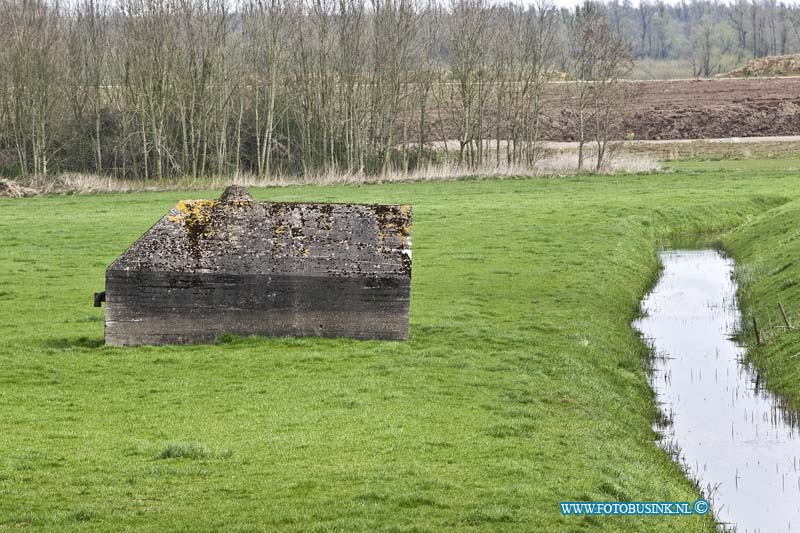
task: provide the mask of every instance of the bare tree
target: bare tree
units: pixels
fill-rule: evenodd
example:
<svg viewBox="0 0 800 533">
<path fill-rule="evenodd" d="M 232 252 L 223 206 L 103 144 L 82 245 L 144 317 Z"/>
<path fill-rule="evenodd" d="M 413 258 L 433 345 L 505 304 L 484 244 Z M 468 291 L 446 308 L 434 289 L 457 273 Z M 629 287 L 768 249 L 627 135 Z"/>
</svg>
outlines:
<svg viewBox="0 0 800 533">
<path fill-rule="evenodd" d="M 41 0 L 10 0 L 5 4 L 6 26 L 9 31 L 5 34 L 3 52 L 0 64 L 4 82 L 2 103 L 3 111 L 22 174 L 47 174 L 50 170 L 58 149 L 55 142 L 61 125 L 58 120 L 64 116 L 64 101 L 61 95 L 64 85 L 64 37 L 60 20 L 61 15 L 59 5 Z"/>
<path fill-rule="evenodd" d="M 522 58 L 518 86 L 521 95 L 522 109 L 516 114 L 522 122 L 521 134 L 523 148 L 516 162 L 523 161 L 532 167 L 539 158 L 540 154 L 539 144 L 541 133 L 541 121 L 545 105 L 545 93 L 547 85 L 551 79 L 553 57 L 555 53 L 555 33 L 556 15 L 552 4 L 547 0 L 541 0 L 526 12 L 523 26 L 519 33 L 522 37 Z"/>
<path fill-rule="evenodd" d="M 335 54 L 335 65 L 338 81 L 334 78 L 333 82 L 338 88 L 338 108 L 343 111 L 341 119 L 330 117 L 329 122 L 336 129 L 330 133 L 332 139 L 344 133 L 344 138 L 341 143 L 344 153 L 343 159 L 348 170 L 364 171 L 374 163 L 369 160 L 370 139 L 369 135 L 370 115 L 369 101 L 371 84 L 367 80 L 369 51 L 367 30 L 368 24 L 365 1 L 360 0 L 340 0 L 339 9 L 338 54 Z M 336 154 L 332 150 L 330 159 L 333 166 L 337 163 Z M 341 129 L 336 125 L 343 120 Z"/>
<path fill-rule="evenodd" d="M 92 170 L 97 173 L 103 173 L 103 112 L 107 102 L 113 95 L 108 94 L 108 66 L 110 47 L 108 35 L 108 6 L 100 0 L 82 0 L 75 5 L 69 19 L 68 37 L 69 79 L 72 85 L 70 91 L 76 139 L 75 144 L 82 147 L 86 138 L 89 142 L 89 150 L 93 157 Z"/>
<path fill-rule="evenodd" d="M 490 80 L 490 72 L 486 63 L 489 44 L 489 23 L 487 15 L 488 8 L 485 0 L 451 0 L 451 14 L 452 18 L 450 32 L 452 84 L 441 84 L 441 90 L 446 91 L 451 106 L 455 108 L 454 116 L 457 126 L 459 145 L 459 162 L 472 167 L 482 162 L 483 152 L 483 114 L 486 104 L 487 90 Z"/>
<path fill-rule="evenodd" d="M 174 101 L 177 108 L 177 117 L 167 117 L 167 127 L 173 131 L 172 121 L 176 119 L 180 134 L 179 148 L 167 140 L 167 149 L 170 154 L 179 154 L 179 172 L 195 177 L 209 173 L 209 163 L 212 158 L 212 149 L 218 173 L 225 170 L 227 146 L 227 133 L 230 114 L 232 85 L 228 73 L 229 36 L 231 29 L 231 15 L 223 0 L 205 0 L 201 3 L 190 0 L 178 0 L 175 13 L 177 32 L 181 37 L 173 51 L 174 63 L 168 66 L 168 87 L 174 91 Z"/>
<path fill-rule="evenodd" d="M 414 80 L 416 89 L 415 105 L 417 135 L 416 140 L 416 165 L 421 163 L 428 138 L 429 117 L 430 109 L 428 104 L 433 92 L 435 82 L 440 77 L 439 59 L 441 44 L 440 28 L 443 22 L 444 10 L 435 0 L 428 0 L 422 9 L 418 20 L 421 27 L 416 34 L 419 43 L 416 48 L 417 56 L 415 61 L 417 66 Z"/>
<path fill-rule="evenodd" d="M 747 39 L 748 33 L 747 18 L 747 14 L 749 10 L 749 6 L 746 0 L 738 0 L 734 3 L 731 3 L 730 8 L 727 13 L 730 21 L 734 28 L 737 38 L 738 47 L 737 48 L 738 54 L 737 61 L 741 61 L 743 56 L 747 49 Z"/>
<path fill-rule="evenodd" d="M 394 146 L 397 117 L 409 94 L 418 14 L 412 0 L 371 0 L 372 10 L 372 38 L 371 113 L 370 135 L 376 155 L 381 159 L 381 169 L 384 173 L 389 170 Z M 408 139 L 404 132 L 402 140 L 404 146 Z"/>
<path fill-rule="evenodd" d="M 587 36 L 594 50 L 591 69 L 592 81 L 590 97 L 594 123 L 594 140 L 596 144 L 596 159 L 595 172 L 601 172 L 606 157 L 609 139 L 615 134 L 620 122 L 621 103 L 625 95 L 624 85 L 620 81 L 632 69 L 632 60 L 628 43 L 616 32 L 605 14 L 597 14 L 590 27 L 591 34 Z"/>
<path fill-rule="evenodd" d="M 275 150 L 275 141 L 279 119 L 286 110 L 281 104 L 282 90 L 286 83 L 287 67 L 285 63 L 289 37 L 294 27 L 292 13 L 294 7 L 284 0 L 251 0 L 244 5 L 245 59 L 247 75 L 248 95 L 252 95 L 252 112 L 255 123 L 256 151 L 256 164 L 258 176 L 269 176 L 272 171 L 272 155 Z"/>
<path fill-rule="evenodd" d="M 620 79 L 630 69 L 631 61 L 629 45 L 622 36 L 618 35 L 602 6 L 587 1 L 583 6 L 576 9 L 570 52 L 571 75 L 575 78 L 570 84 L 573 119 L 578 143 L 578 170 L 582 170 L 585 158 L 585 145 L 589 139 L 594 139 L 596 146 L 595 171 L 600 171 L 607 153 L 607 144 L 618 116 L 619 104 L 623 93 Z"/>
<path fill-rule="evenodd" d="M 151 177 L 162 179 L 168 166 L 175 166 L 175 154 L 170 152 L 168 142 L 168 113 L 173 110 L 170 105 L 175 101 L 176 57 L 178 28 L 175 19 L 176 6 L 173 0 L 121 0 L 122 23 L 120 31 L 122 54 L 122 85 L 121 90 L 124 108 L 129 111 L 134 131 L 130 132 L 130 139 L 138 138 L 140 158 L 132 157 L 137 162 L 141 159 L 142 166 L 136 173 L 147 179 Z"/>
<path fill-rule="evenodd" d="M 583 6 L 577 6 L 575 16 L 569 23 L 568 60 L 567 64 L 569 76 L 573 79 L 567 85 L 568 108 L 576 140 L 578 144 L 577 161 L 578 172 L 582 170 L 585 159 L 585 147 L 589 137 L 587 129 L 589 122 L 589 95 L 593 73 L 594 50 L 592 44 L 587 37 L 593 35 L 592 25 L 598 14 L 600 7 L 590 2 L 586 2 Z"/>
</svg>

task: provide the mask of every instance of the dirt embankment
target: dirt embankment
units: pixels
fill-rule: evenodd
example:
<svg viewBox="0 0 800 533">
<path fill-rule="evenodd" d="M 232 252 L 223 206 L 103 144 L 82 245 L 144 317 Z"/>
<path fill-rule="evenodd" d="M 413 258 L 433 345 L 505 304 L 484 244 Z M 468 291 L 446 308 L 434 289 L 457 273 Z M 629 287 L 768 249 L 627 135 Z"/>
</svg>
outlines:
<svg viewBox="0 0 800 533">
<path fill-rule="evenodd" d="M 681 80 L 626 82 L 627 96 L 621 110 L 621 126 L 618 130 L 620 138 L 631 138 L 639 140 L 696 139 L 799 135 L 800 131 L 800 77 L 789 78 Z M 551 116 L 551 128 L 548 136 L 553 140 L 573 140 L 564 100 Z"/>
<path fill-rule="evenodd" d="M 762 77 L 787 76 L 796 76 L 800 75 L 800 54 L 789 54 L 791 55 L 771 56 L 752 60 L 742 67 L 720 75 L 717 77 L 724 78 L 739 78 Z"/>
<path fill-rule="evenodd" d="M 623 84 L 626 96 L 620 107 L 619 123 L 615 129 L 615 139 L 654 140 L 704 139 L 739 137 L 783 136 L 800 135 L 800 77 L 758 78 L 682 80 L 628 81 Z M 545 139 L 553 141 L 575 141 L 575 129 L 572 117 L 568 83 L 556 82 L 549 85 L 547 89 L 543 134 Z M 458 138 L 458 115 L 455 109 L 441 102 L 432 102 L 426 122 L 427 138 L 433 141 Z M 486 138 L 504 137 L 504 128 L 496 123 L 498 113 L 491 111 L 485 117 L 483 125 Z M 411 139 L 416 137 L 414 118 L 409 121 Z"/>
</svg>

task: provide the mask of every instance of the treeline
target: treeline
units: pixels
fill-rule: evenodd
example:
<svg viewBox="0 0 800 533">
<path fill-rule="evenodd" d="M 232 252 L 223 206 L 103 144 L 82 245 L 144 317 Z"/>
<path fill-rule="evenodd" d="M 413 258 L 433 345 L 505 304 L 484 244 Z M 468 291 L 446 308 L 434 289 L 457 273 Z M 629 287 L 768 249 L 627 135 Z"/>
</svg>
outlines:
<svg viewBox="0 0 800 533">
<path fill-rule="evenodd" d="M 533 166 L 539 156 L 546 83 L 551 79 L 569 79 L 557 87 L 569 103 L 566 110 L 580 144 L 579 167 L 592 154 L 591 168 L 601 168 L 621 97 L 618 80 L 630 67 L 630 44 L 605 6 L 588 3 L 572 11 L 558 10 L 545 3 L 528 6 L 490 4 L 488 0 L 451 0 L 447 5 L 433 0 L 243 0 L 235 5 L 227 0 L 77 0 L 62 4 L 56 0 L 0 0 L 0 172 L 12 175 L 41 175 L 76 171 L 141 180 L 246 173 L 258 175 L 405 171 L 443 162 L 475 167 L 489 163 Z M 435 149 L 436 142 L 457 141 L 457 154 Z"/>
<path fill-rule="evenodd" d="M 617 32 L 629 36 L 634 57 L 638 59 L 674 60 L 685 62 L 694 76 L 708 77 L 740 65 L 746 60 L 768 56 L 783 55 L 800 51 L 800 6 L 794 3 L 777 2 L 773 0 L 738 0 L 724 3 L 702 0 L 682 1 L 677 3 L 648 0 L 642 0 L 637 6 L 628 1 L 612 0 L 606 5 Z"/>
</svg>

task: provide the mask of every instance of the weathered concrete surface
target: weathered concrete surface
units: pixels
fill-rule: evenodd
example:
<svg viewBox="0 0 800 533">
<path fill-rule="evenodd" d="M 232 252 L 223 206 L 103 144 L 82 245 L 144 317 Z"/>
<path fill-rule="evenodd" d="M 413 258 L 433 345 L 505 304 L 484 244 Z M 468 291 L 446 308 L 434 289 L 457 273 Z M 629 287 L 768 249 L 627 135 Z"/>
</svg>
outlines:
<svg viewBox="0 0 800 533">
<path fill-rule="evenodd" d="M 219 200 L 183 201 L 159 221 L 106 270 L 106 344 L 121 345 L 208 342 L 225 332 L 243 335 L 349 337 L 364 339 L 407 339 L 411 273 L 411 205 L 328 204 L 255 202 L 243 188 L 228 188 Z"/>
</svg>

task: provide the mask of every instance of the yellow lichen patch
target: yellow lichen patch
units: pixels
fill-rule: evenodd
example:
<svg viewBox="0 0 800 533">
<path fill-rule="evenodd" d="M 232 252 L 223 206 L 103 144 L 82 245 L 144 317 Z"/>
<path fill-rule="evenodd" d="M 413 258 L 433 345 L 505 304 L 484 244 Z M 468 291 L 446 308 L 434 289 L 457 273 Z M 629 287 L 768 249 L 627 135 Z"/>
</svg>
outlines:
<svg viewBox="0 0 800 533">
<path fill-rule="evenodd" d="M 390 235 L 398 235 L 402 237 L 406 237 L 409 236 L 412 230 L 412 224 L 402 223 L 398 223 L 395 221 L 388 221 L 379 226 L 378 233 L 379 238 L 384 239 Z"/>
<path fill-rule="evenodd" d="M 211 226 L 213 211 L 218 202 L 215 200 L 185 200 L 179 202 L 176 207 L 177 214 L 168 216 L 168 220 L 182 226 L 190 238 L 196 239 L 199 237 L 203 237 L 207 238 L 213 235 L 213 230 Z"/>
</svg>

